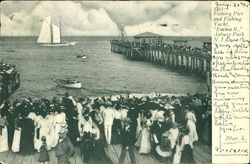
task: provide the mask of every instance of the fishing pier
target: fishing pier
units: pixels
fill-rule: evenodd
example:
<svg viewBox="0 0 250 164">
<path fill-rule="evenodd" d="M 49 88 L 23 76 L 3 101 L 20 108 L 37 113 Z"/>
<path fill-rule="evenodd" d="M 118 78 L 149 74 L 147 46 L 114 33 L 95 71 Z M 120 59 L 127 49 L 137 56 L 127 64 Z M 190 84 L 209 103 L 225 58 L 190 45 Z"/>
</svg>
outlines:
<svg viewBox="0 0 250 164">
<path fill-rule="evenodd" d="M 206 79 L 210 79 L 211 73 L 211 42 L 203 42 L 203 48 L 192 48 L 188 45 L 188 41 L 184 40 L 174 40 L 172 44 L 167 44 L 163 42 L 163 36 L 148 32 L 146 32 L 141 34 L 134 36 L 134 41 L 126 41 L 123 36 L 118 39 L 120 40 L 111 40 L 111 51 L 117 53 L 123 54 L 125 56 L 129 59 L 133 60 L 146 61 L 160 64 L 168 66 L 180 72 L 186 72 L 199 75 Z"/>
</svg>

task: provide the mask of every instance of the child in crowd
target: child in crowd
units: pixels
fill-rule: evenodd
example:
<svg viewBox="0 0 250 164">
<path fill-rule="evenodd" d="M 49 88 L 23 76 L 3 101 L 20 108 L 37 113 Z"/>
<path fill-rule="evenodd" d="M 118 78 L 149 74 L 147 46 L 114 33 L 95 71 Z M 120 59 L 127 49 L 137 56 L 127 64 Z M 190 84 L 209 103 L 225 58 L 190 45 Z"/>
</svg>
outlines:
<svg viewBox="0 0 250 164">
<path fill-rule="evenodd" d="M 44 136 L 41 137 L 42 145 L 40 148 L 39 160 L 40 164 L 48 164 L 49 158 L 49 157 L 46 141 L 46 137 Z"/>
</svg>

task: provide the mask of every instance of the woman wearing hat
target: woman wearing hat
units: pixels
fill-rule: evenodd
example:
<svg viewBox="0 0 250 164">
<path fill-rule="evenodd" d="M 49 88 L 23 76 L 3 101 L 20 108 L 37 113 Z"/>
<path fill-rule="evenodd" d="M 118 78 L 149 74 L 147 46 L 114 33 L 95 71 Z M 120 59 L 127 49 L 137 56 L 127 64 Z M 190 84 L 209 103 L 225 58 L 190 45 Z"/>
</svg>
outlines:
<svg viewBox="0 0 250 164">
<path fill-rule="evenodd" d="M 54 145 L 56 145 L 58 141 L 59 137 L 59 135 L 58 134 L 61 129 L 61 125 L 65 124 L 66 122 L 66 117 L 65 113 L 62 112 L 62 108 L 60 107 L 61 108 L 57 108 L 56 113 L 54 119 L 54 124 L 53 122 L 54 128 L 55 129 L 54 132 L 55 132 L 54 137 Z"/>
<path fill-rule="evenodd" d="M 20 148 L 20 144 L 21 132 L 21 128 L 20 121 L 22 118 L 21 119 L 21 115 L 22 114 L 18 113 L 17 112 L 16 117 L 14 121 L 14 124 L 15 128 L 14 135 L 12 143 L 12 147 L 11 148 L 13 152 L 19 152 Z"/>
<path fill-rule="evenodd" d="M 28 118 L 28 114 L 30 114 L 26 111 L 25 110 L 22 114 L 23 117 L 22 118 L 20 121 L 21 129 L 22 129 L 21 133 L 20 148 L 20 152 L 25 155 L 26 155 L 30 154 L 34 152 L 34 142 L 32 142 L 34 138 L 34 131 L 35 127 L 34 126 L 34 122 L 30 119 Z"/>
<path fill-rule="evenodd" d="M 34 119 L 34 127 L 35 125 L 34 134 L 34 141 L 33 139 L 34 143 L 34 146 L 35 150 L 39 151 L 39 149 L 41 145 L 40 134 L 40 130 L 39 123 L 42 118 L 41 113 L 41 112 L 39 109 L 36 113 L 36 115 Z"/>
<path fill-rule="evenodd" d="M 51 130 L 53 125 L 51 123 L 46 117 L 47 115 L 44 111 L 41 116 L 42 116 L 42 120 L 41 118 L 38 124 L 39 129 L 40 127 L 40 139 L 41 141 L 41 137 L 44 136 L 46 137 L 47 147 L 49 151 L 54 145 L 52 145 L 53 141 L 52 142 L 53 138 L 51 138 L 50 132 L 53 130 Z"/>
<path fill-rule="evenodd" d="M 150 118 L 152 117 L 150 116 L 152 116 L 150 112 L 146 113 L 146 115 L 138 125 L 138 126 L 142 125 L 142 129 L 137 140 L 135 144 L 138 148 L 139 146 L 139 153 L 144 154 L 150 153 L 151 151 L 151 136 L 150 127 L 152 126 L 153 122 Z"/>
<path fill-rule="evenodd" d="M 156 147 L 156 151 L 158 160 L 162 162 L 171 163 L 171 155 L 172 157 L 171 149 L 171 145 L 170 141 L 168 137 L 169 137 L 169 132 L 168 134 L 167 132 L 163 134 L 162 137 L 160 144 L 157 146 Z"/>
<path fill-rule="evenodd" d="M 189 130 L 189 134 L 188 134 L 190 138 L 191 146 L 192 148 L 193 146 L 193 142 L 198 140 L 198 137 L 196 129 L 196 119 L 195 114 L 190 110 L 192 109 L 188 108 L 186 109 L 188 110 L 185 116 L 185 120 L 187 121 L 186 126 Z"/>
<path fill-rule="evenodd" d="M 0 118 L 0 146 L 1 144 L 0 148 L 0 152 L 3 152 L 8 150 L 9 149 L 8 142 L 8 138 L 7 127 L 9 123 L 8 122 L 6 116 L 5 116 L 3 111 L 1 111 Z"/>
<path fill-rule="evenodd" d="M 179 133 L 178 124 L 174 122 L 173 121 L 171 129 L 169 131 L 169 137 L 171 144 L 171 148 L 173 149 L 176 143 Z"/>
</svg>

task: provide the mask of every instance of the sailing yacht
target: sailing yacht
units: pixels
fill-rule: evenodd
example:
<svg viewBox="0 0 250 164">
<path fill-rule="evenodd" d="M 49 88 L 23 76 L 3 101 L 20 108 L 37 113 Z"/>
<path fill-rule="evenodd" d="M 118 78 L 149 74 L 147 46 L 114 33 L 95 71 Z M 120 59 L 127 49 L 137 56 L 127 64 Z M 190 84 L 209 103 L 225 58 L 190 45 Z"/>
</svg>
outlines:
<svg viewBox="0 0 250 164">
<path fill-rule="evenodd" d="M 57 25 L 53 22 L 52 17 L 53 16 L 46 17 L 43 21 L 42 27 L 38 38 L 37 43 L 41 43 L 43 47 L 44 46 L 54 47 L 69 46 L 73 46 L 78 42 L 74 42 L 64 41 L 62 39 L 62 35 L 61 18 L 59 25 Z"/>
</svg>

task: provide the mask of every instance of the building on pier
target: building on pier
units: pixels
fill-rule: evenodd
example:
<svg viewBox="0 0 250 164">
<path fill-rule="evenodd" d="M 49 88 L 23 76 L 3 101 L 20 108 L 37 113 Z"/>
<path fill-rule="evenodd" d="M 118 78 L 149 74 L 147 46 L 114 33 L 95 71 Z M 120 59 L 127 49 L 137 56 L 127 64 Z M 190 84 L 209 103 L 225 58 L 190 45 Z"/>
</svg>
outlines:
<svg viewBox="0 0 250 164">
<path fill-rule="evenodd" d="M 134 60 L 141 60 L 160 64 L 165 65 L 174 69 L 180 72 L 184 72 L 199 75 L 207 79 L 208 89 L 209 91 L 211 88 L 211 45 L 209 48 L 209 43 L 204 44 L 207 46 L 200 48 L 192 48 L 188 45 L 188 41 L 183 40 L 175 41 L 175 43 L 169 44 L 162 42 L 163 36 L 156 34 L 148 32 L 134 36 L 134 41 L 132 42 L 115 40 L 111 40 L 111 51 L 117 53 L 123 54 L 125 56 L 129 59 Z M 175 45 L 178 44 L 179 46 Z"/>
<path fill-rule="evenodd" d="M 202 45 L 203 49 L 210 51 L 211 51 L 212 48 L 211 41 L 207 42 L 203 42 L 203 47 Z"/>
<path fill-rule="evenodd" d="M 149 32 L 146 32 L 139 34 L 135 36 L 134 37 L 134 42 L 138 44 L 138 43 L 142 44 L 146 44 L 144 43 L 151 45 L 162 44 L 163 38 L 163 36 L 153 33 Z"/>
</svg>

